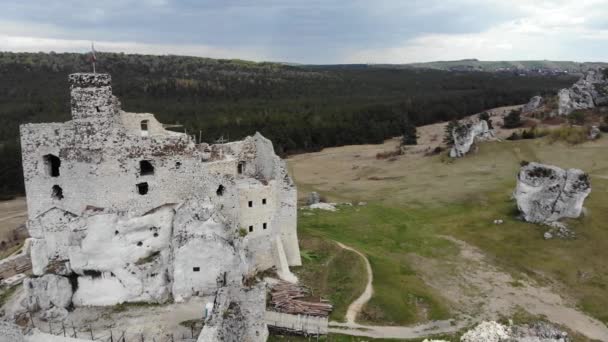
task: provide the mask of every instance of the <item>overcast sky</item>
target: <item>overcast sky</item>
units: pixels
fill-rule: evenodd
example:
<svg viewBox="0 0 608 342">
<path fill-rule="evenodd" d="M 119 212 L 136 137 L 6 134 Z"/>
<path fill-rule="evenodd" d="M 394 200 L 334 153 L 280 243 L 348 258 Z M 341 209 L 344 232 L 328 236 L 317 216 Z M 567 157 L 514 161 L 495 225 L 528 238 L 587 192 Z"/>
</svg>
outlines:
<svg viewBox="0 0 608 342">
<path fill-rule="evenodd" d="M 471 58 L 486 60 L 522 60 L 541 59 L 587 61 L 608 61 L 608 0 L 291 0 L 62 0 L 0 0 L 0 51 L 28 51 L 85 52 L 90 49 L 90 41 L 95 41 L 96 50 L 133 53 L 190 55 L 223 58 L 237 58 L 261 61 L 280 61 L 298 63 L 400 63 Z"/>
</svg>

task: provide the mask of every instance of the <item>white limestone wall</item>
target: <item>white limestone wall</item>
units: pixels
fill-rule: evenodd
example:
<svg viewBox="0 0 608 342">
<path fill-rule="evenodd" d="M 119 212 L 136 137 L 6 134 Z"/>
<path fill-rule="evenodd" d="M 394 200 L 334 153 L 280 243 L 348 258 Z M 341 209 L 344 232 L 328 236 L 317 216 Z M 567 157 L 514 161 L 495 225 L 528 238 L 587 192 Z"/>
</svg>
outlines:
<svg viewBox="0 0 608 342">
<path fill-rule="evenodd" d="M 32 262 L 34 275 L 50 273 L 79 276 L 74 301 L 75 305 L 108 305 L 129 301 L 163 302 L 170 292 L 178 300 L 189 296 L 210 293 L 223 283 L 240 282 L 245 274 L 275 266 L 301 264 L 296 231 L 296 204 L 295 187 L 286 172 L 285 165 L 274 153 L 271 142 L 259 134 L 239 142 L 220 145 L 197 144 L 185 134 L 166 131 L 152 114 L 121 113 L 118 101 L 112 94 L 108 78 L 85 75 L 78 76 L 72 89 L 72 113 L 74 120 L 61 124 L 28 124 L 20 126 L 23 154 L 23 164 L 28 206 L 28 228 L 32 237 Z M 43 157 L 49 153 L 60 158 L 59 176 L 53 178 Z M 154 166 L 153 174 L 143 175 L 139 164 L 144 159 Z M 61 186 L 63 198 L 52 198 L 53 185 Z M 142 137 L 140 125 L 142 119 L 148 120 L 148 134 Z M 136 184 L 147 183 L 147 194 L 140 194 Z M 248 230 L 250 225 L 254 229 L 244 237 L 239 237 L 239 227 Z M 240 162 L 246 163 L 243 172 L 237 172 Z"/>
<path fill-rule="evenodd" d="M 174 221 L 174 230 L 172 242 L 173 258 L 171 273 L 173 280 L 172 291 L 175 301 L 181 301 L 194 295 L 209 295 L 220 287 L 230 283 L 240 282 L 247 271 L 245 256 L 239 251 L 242 249 L 238 240 L 237 222 L 230 219 L 236 216 L 236 208 L 231 208 L 227 202 L 233 202 L 236 197 L 237 191 L 236 187 L 228 188 L 221 198 L 201 197 L 195 197 L 185 202 L 178 207 Z"/>
<path fill-rule="evenodd" d="M 170 131 L 165 129 L 161 123 L 155 118 L 154 114 L 148 113 L 131 113 L 122 111 L 120 114 L 121 121 L 123 126 L 133 135 L 148 136 L 162 136 L 181 135 L 181 133 Z M 147 121 L 147 131 L 142 131 L 142 121 Z"/>
<path fill-rule="evenodd" d="M 104 149 L 89 145 L 81 147 L 86 157 L 70 155 L 68 150 L 62 147 L 77 138 L 69 128 L 63 130 L 65 135 L 55 142 L 45 134 L 39 134 L 38 128 L 47 129 L 42 125 L 27 125 L 22 127 L 22 140 L 24 144 L 24 168 L 29 217 L 34 218 L 49 208 L 56 207 L 77 214 L 81 213 L 87 206 L 127 210 L 137 215 L 166 203 L 178 203 L 183 199 L 200 193 L 201 186 L 212 178 L 217 178 L 219 174 L 236 174 L 236 163 L 234 159 L 227 158 L 221 161 L 205 162 L 198 158 L 198 152 L 193 143 L 184 137 L 137 137 L 123 138 L 118 146 Z M 60 177 L 50 177 L 42 156 L 53 154 L 61 158 Z M 154 175 L 140 175 L 140 160 L 149 160 L 154 167 Z M 59 200 L 51 197 L 53 184 L 62 187 L 64 199 Z M 147 195 L 139 195 L 137 187 L 138 183 L 148 183 L 148 191 Z M 163 150 L 163 145 L 171 147 Z M 103 141 L 95 143 L 101 145 Z"/>
</svg>

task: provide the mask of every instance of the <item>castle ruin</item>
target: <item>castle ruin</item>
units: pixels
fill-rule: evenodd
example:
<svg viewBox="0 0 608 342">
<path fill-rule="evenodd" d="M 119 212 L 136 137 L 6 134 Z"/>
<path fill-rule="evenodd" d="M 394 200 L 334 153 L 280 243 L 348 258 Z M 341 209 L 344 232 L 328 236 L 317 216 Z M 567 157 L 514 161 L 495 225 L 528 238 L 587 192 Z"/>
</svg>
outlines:
<svg viewBox="0 0 608 342">
<path fill-rule="evenodd" d="M 72 120 L 64 123 L 25 124 L 20 127 L 24 174 L 28 211 L 27 227 L 31 236 L 31 256 L 34 277 L 25 282 L 30 307 L 45 310 L 69 306 L 112 305 L 127 302 L 144 302 L 163 303 L 172 299 L 178 302 L 193 296 L 211 295 L 228 284 L 242 285 L 243 280 L 256 272 L 275 267 L 280 278 L 296 281 L 288 267 L 301 264 L 296 228 L 297 224 L 296 188 L 283 162 L 275 153 L 271 142 L 258 133 L 241 141 L 219 144 L 198 143 L 189 135 L 166 130 L 153 114 L 124 112 L 112 91 L 110 74 L 77 73 L 69 76 Z"/>
</svg>

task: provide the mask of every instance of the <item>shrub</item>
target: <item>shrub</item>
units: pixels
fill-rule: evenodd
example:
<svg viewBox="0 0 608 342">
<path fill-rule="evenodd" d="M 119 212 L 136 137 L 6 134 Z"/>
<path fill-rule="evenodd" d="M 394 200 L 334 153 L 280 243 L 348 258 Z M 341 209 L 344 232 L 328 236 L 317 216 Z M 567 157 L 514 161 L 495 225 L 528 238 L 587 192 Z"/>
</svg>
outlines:
<svg viewBox="0 0 608 342">
<path fill-rule="evenodd" d="M 569 144 L 579 144 L 587 141 L 587 135 L 588 137 L 587 129 L 583 127 L 569 126 L 564 126 L 550 131 L 549 136 L 551 142 L 561 141 L 565 142 Z"/>
<path fill-rule="evenodd" d="M 450 121 L 445 128 L 444 133 L 444 137 L 443 142 L 448 146 L 452 146 L 454 142 L 452 133 L 454 129 L 455 128 L 459 126 L 459 124 L 458 120 L 453 119 L 455 120 Z"/>
<path fill-rule="evenodd" d="M 416 127 L 409 118 L 406 118 L 403 125 L 403 136 L 402 138 L 401 145 L 417 145 L 417 129 Z"/>
<path fill-rule="evenodd" d="M 520 127 L 522 125 L 521 118 L 521 110 L 512 110 L 508 115 L 504 117 L 504 122 L 503 127 L 508 129 Z"/>
<path fill-rule="evenodd" d="M 398 156 L 402 154 L 402 151 L 400 147 L 397 147 L 395 150 L 391 151 L 386 151 L 378 152 L 376 155 L 376 159 L 380 160 L 385 159 L 387 159 Z"/>
<path fill-rule="evenodd" d="M 607 133 L 608 133 L 608 115 L 605 115 L 603 119 L 603 123 L 599 125 L 600 132 L 601 131 Z M 608 69 L 605 69 L 604 71 L 605 73 Z"/>
<path fill-rule="evenodd" d="M 513 141 L 517 140 L 520 140 L 521 138 L 520 134 L 517 132 L 513 132 L 510 136 L 505 139 Z"/>
<path fill-rule="evenodd" d="M 579 111 L 575 111 L 568 115 L 568 120 L 571 124 L 582 125 L 585 123 L 585 113 Z"/>
<path fill-rule="evenodd" d="M 534 129 L 530 129 L 528 132 L 528 130 L 524 130 L 522 133 L 521 138 L 524 139 L 534 139 L 536 137 Z"/>
</svg>

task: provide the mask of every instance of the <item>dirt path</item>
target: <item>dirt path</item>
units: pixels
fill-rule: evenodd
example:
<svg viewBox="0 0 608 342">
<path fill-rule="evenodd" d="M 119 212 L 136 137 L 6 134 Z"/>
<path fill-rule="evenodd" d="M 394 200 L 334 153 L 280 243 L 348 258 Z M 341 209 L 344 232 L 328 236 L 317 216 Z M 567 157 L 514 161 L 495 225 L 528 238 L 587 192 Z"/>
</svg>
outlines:
<svg viewBox="0 0 608 342">
<path fill-rule="evenodd" d="M 329 332 L 377 338 L 421 338 L 443 333 L 452 333 L 483 319 L 495 319 L 512 314 L 519 307 L 532 314 L 544 316 L 550 321 L 562 325 L 593 339 L 608 341 L 608 327 L 601 322 L 577 310 L 550 288 L 537 285 L 533 280 L 525 278 L 516 280 L 509 274 L 489 263 L 481 251 L 463 241 L 447 236 L 442 236 L 458 245 L 460 249 L 460 260 L 448 262 L 424 258 L 417 255 L 409 255 L 426 282 L 440 291 L 447 297 L 454 300 L 457 307 L 472 309 L 462 312 L 460 321 L 456 322 L 452 320 L 437 321 L 410 327 L 404 326 L 374 326 L 358 324 L 354 321 L 365 304 L 370 300 L 373 293 L 373 272 L 366 256 L 353 248 L 337 242 L 341 248 L 355 252 L 365 261 L 368 279 L 364 292 L 348 307 L 345 323 L 330 322 Z"/>
<path fill-rule="evenodd" d="M 373 275 L 371 266 L 366 256 L 360 252 L 351 247 L 345 245 L 339 242 L 336 242 L 338 246 L 343 249 L 351 251 L 359 255 L 364 261 L 368 278 L 366 286 L 364 292 L 354 301 L 350 304 L 347 310 L 346 317 L 347 323 L 354 324 L 357 316 L 360 312 L 365 304 L 371 299 L 373 292 L 372 281 L 373 283 Z"/>
<path fill-rule="evenodd" d="M 373 294 L 373 274 L 371 266 L 366 256 L 359 251 L 353 248 L 336 241 L 337 245 L 342 248 L 353 252 L 360 256 L 364 261 L 368 278 L 366 286 L 362 294 L 350 304 L 347 310 L 345 323 L 337 322 L 330 322 L 330 326 L 329 331 L 333 333 L 347 334 L 354 336 L 361 336 L 379 338 L 411 338 L 426 337 L 437 334 L 453 332 L 457 331 L 463 327 L 450 320 L 431 322 L 427 324 L 423 324 L 410 327 L 398 326 L 375 326 L 363 325 L 356 323 L 356 317 L 361 311 L 363 307 L 371 298 Z"/>
<path fill-rule="evenodd" d="M 593 339 L 608 341 L 608 327 L 601 322 L 576 309 L 570 301 L 561 297 L 550 287 L 538 285 L 535 281 L 522 274 L 520 279 L 515 279 L 508 273 L 491 264 L 479 249 L 453 237 L 445 236 L 443 237 L 457 244 L 460 250 L 460 258 L 453 261 L 436 260 L 422 257 L 417 255 L 409 255 L 414 267 L 423 278 L 426 283 L 435 288 L 446 297 L 455 302 L 455 306 L 464 310 L 465 314 L 481 319 L 497 319 L 501 316 L 509 316 L 520 308 L 534 315 L 545 316 L 548 320 L 566 327 Z"/>
</svg>

